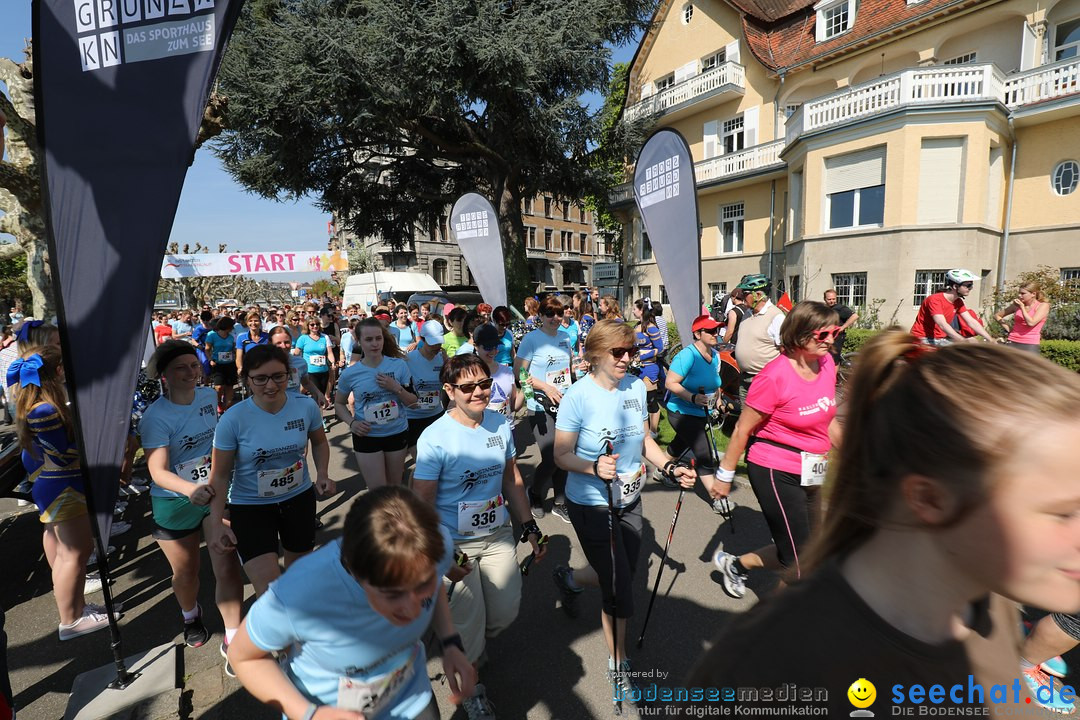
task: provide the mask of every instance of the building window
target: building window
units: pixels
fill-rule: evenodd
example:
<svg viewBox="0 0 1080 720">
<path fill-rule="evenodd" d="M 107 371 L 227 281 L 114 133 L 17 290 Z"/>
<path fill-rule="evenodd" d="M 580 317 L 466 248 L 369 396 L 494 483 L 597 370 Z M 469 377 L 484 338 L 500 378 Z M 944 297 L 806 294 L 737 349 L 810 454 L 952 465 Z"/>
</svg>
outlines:
<svg viewBox="0 0 1080 720">
<path fill-rule="evenodd" d="M 694 11 L 694 7 L 692 3 L 686 3 L 682 9 L 682 20 L 683 24 L 689 24 L 692 19 Z"/>
<path fill-rule="evenodd" d="M 788 277 L 788 295 L 792 303 L 797 303 L 801 301 L 801 275 L 794 275 Z"/>
<path fill-rule="evenodd" d="M 534 211 L 534 198 L 530 197 L 524 200 L 524 214 L 532 215 Z"/>
<path fill-rule="evenodd" d="M 1061 280 L 1062 284 L 1076 285 L 1080 285 L 1080 268 L 1061 268 Z"/>
<path fill-rule="evenodd" d="M 1080 17 L 1079 18 L 1057 25 L 1055 29 L 1055 60 L 1060 60 L 1075 57 L 1080 53 Z"/>
<path fill-rule="evenodd" d="M 552 198 L 545 196 L 544 199 L 544 213 L 545 217 L 550 218 L 551 216 L 551 210 Z"/>
<path fill-rule="evenodd" d="M 573 233 L 570 231 L 560 231 L 560 250 L 565 253 L 573 251 Z"/>
<path fill-rule="evenodd" d="M 825 41 L 847 32 L 853 26 L 855 11 L 855 0 L 823 0 L 814 7 L 817 11 L 815 33 L 817 43 Z"/>
<path fill-rule="evenodd" d="M 867 302 L 867 273 L 862 273 L 832 274 L 832 284 L 837 293 L 839 303 L 852 308 L 864 307 Z"/>
<path fill-rule="evenodd" d="M 537 236 L 535 227 L 526 227 L 527 235 L 527 248 L 531 248 L 535 249 L 537 246 Z"/>
<path fill-rule="evenodd" d="M 938 292 L 942 292 L 945 288 L 945 277 L 947 270 L 918 270 L 915 275 L 915 282 L 913 298 L 913 305 L 917 307 L 930 295 Z"/>
<path fill-rule="evenodd" d="M 651 286 L 639 286 L 638 291 L 638 299 L 651 298 Z"/>
<path fill-rule="evenodd" d="M 553 248 L 553 230 L 550 228 L 545 228 L 544 233 L 545 240 L 544 245 L 544 249 L 547 251 L 551 251 Z"/>
<path fill-rule="evenodd" d="M 716 301 L 727 292 L 727 282 L 716 282 L 714 283 L 708 283 L 708 288 L 709 296 L 708 301 L 711 303 Z"/>
<path fill-rule="evenodd" d="M 885 147 L 878 147 L 826 159 L 825 185 L 827 229 L 836 229 L 866 227 L 879 227 L 883 224 L 885 192 Z"/>
<path fill-rule="evenodd" d="M 589 254 L 588 234 L 584 233 L 580 233 L 579 237 L 580 243 L 580 252 L 584 254 Z"/>
<path fill-rule="evenodd" d="M 642 228 L 641 235 L 641 260 L 646 261 L 651 260 L 653 255 L 651 244 L 647 231 Z"/>
<path fill-rule="evenodd" d="M 659 285 L 660 299 L 660 303 L 665 304 L 669 304 L 669 300 L 667 291 L 665 285 Z"/>
<path fill-rule="evenodd" d="M 744 207 L 743 202 L 729 205 L 722 206 L 720 210 L 722 243 L 721 254 L 740 253 L 744 251 Z"/>
<path fill-rule="evenodd" d="M 584 207 L 579 207 L 579 222 L 583 224 L 586 223 L 586 211 Z"/>
<path fill-rule="evenodd" d="M 564 221 L 569 221 L 570 217 L 570 203 L 566 201 L 563 205 L 562 213 L 562 217 Z"/>
<path fill-rule="evenodd" d="M 726 54 L 725 49 L 701 59 L 702 72 L 704 72 L 717 68 L 726 61 Z"/>
<path fill-rule="evenodd" d="M 742 114 L 723 123 L 723 134 L 722 138 L 724 153 L 727 154 L 744 149 L 745 138 L 744 133 L 744 119 Z"/>
<path fill-rule="evenodd" d="M 977 61 L 977 52 L 971 52 L 943 61 L 942 65 L 958 65 L 971 64 Z"/>
<path fill-rule="evenodd" d="M 438 285 L 444 286 L 449 284 L 448 275 L 448 262 L 444 259 L 435 259 L 432 263 L 432 272 L 433 278 Z"/>
<path fill-rule="evenodd" d="M 656 91 L 658 93 L 671 87 L 675 84 L 674 73 L 671 73 L 661 78 L 660 78 L 655 81 Z"/>
<path fill-rule="evenodd" d="M 440 242 L 448 242 L 447 231 L 447 215 L 440 215 L 438 219 L 438 238 Z"/>
<path fill-rule="evenodd" d="M 1052 177 L 1052 183 L 1055 193 L 1060 196 L 1068 195 L 1075 191 L 1080 177 L 1080 166 L 1076 161 L 1068 160 L 1060 163 L 1055 167 Z"/>
</svg>

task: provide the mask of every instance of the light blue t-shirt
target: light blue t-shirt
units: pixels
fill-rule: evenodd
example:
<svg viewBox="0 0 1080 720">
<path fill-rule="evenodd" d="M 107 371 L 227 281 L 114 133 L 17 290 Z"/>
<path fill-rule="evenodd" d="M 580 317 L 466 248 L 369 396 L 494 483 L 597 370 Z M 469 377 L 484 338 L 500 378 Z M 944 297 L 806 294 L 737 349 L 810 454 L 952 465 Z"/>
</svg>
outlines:
<svg viewBox="0 0 1080 720">
<path fill-rule="evenodd" d="M 615 390 L 608 391 L 598 385 L 590 375 L 576 383 L 563 397 L 556 420 L 556 430 L 578 433 L 575 455 L 593 462 L 608 451 L 608 440 L 612 443 L 615 453 L 619 455 L 615 471 L 621 475 L 634 473 L 641 468 L 644 438 L 644 423 L 648 416 L 645 385 L 639 378 L 629 375 L 623 378 Z M 570 472 L 567 479 L 566 494 L 568 499 L 577 504 L 591 506 L 607 505 L 607 489 L 604 481 L 591 474 Z"/>
<path fill-rule="evenodd" d="M 414 478 L 418 480 L 438 481 L 436 507 L 443 525 L 457 541 L 489 535 L 510 520 L 505 501 L 501 494 L 503 473 L 508 461 L 514 457 L 516 452 L 510 425 L 501 413 L 486 409 L 481 424 L 475 428 L 466 427 L 448 414 L 437 420 L 421 434 L 417 444 L 417 456 Z"/>
<path fill-rule="evenodd" d="M 368 437 L 386 437 L 406 431 L 408 426 L 406 409 L 397 395 L 390 390 L 381 388 L 375 380 L 379 373 L 391 375 L 405 388 L 412 383 L 411 373 L 404 359 L 384 357 L 375 369 L 362 362 L 358 362 L 344 370 L 340 375 L 336 392 L 343 398 L 351 392 L 354 396 L 354 420 L 370 423 L 371 427 Z"/>
<path fill-rule="evenodd" d="M 404 350 L 416 340 L 415 332 L 415 326 L 410 324 L 403 328 L 399 327 L 396 322 L 392 322 L 388 328 L 398 342 L 398 347 Z"/>
<path fill-rule="evenodd" d="M 579 354 L 578 343 L 579 331 L 579 327 L 576 320 L 572 320 L 569 326 L 559 325 L 559 331 L 567 334 L 571 340 L 571 347 L 577 355 Z"/>
<path fill-rule="evenodd" d="M 164 396 L 159 397 L 143 414 L 139 427 L 142 447 L 147 449 L 168 448 L 168 468 L 182 478 L 194 482 L 205 482 L 209 480 L 210 459 L 217 420 L 217 393 L 210 387 L 196 387 L 193 402 L 189 405 L 176 404 Z M 151 495 L 158 497 L 186 497 L 182 494 L 164 489 L 154 483 L 151 487 Z"/>
<path fill-rule="evenodd" d="M 426 673 L 426 656 L 421 639 L 431 622 L 437 593 L 443 592 L 442 582 L 435 582 L 433 595 L 423 601 L 421 614 L 406 626 L 396 626 L 372 608 L 363 589 L 341 563 L 341 542 L 339 538 L 295 562 L 253 605 L 246 617 L 247 631 L 254 645 L 267 652 L 298 646 L 298 650 L 289 653 L 284 669 L 291 682 L 310 701 L 332 706 L 338 705 L 339 679 L 346 676 L 361 683 L 395 671 L 411 672 L 411 676 L 386 702 L 382 711 L 364 716 L 373 720 L 402 720 L 415 718 L 426 708 L 432 697 L 431 685 Z M 444 554 L 435 567 L 436 577 L 441 578 L 451 566 L 454 542 L 443 531 Z"/>
<path fill-rule="evenodd" d="M 294 347 L 301 350 L 304 359 L 307 363 L 308 373 L 316 374 L 329 372 L 328 343 L 328 336 L 322 333 L 317 341 L 309 335 L 305 334 L 296 341 Z"/>
<path fill-rule="evenodd" d="M 172 325 L 175 335 L 180 335 L 191 334 L 193 330 L 192 325 L 183 321 L 178 320 Z"/>
<path fill-rule="evenodd" d="M 235 353 L 236 343 L 231 335 L 223 337 L 216 331 L 210 333 L 206 335 L 205 343 L 211 347 L 211 358 L 215 363 L 224 365 L 231 364 L 235 364 Z"/>
<path fill-rule="evenodd" d="M 683 377 L 681 384 L 688 392 L 699 394 L 712 394 L 720 387 L 719 370 L 719 355 L 713 352 L 712 361 L 708 363 L 695 346 L 691 345 L 680 351 L 670 364 L 670 371 Z M 674 394 L 670 394 L 666 406 L 667 410 L 700 417 L 706 416 L 704 408 L 692 404 Z"/>
<path fill-rule="evenodd" d="M 287 389 L 301 395 L 302 379 L 308 374 L 307 363 L 302 356 L 296 355 L 289 352 L 290 369 Z"/>
<path fill-rule="evenodd" d="M 406 408 L 407 418 L 412 419 L 429 418 L 444 412 L 441 395 L 441 384 L 439 377 L 445 363 L 445 355 L 440 350 L 430 362 L 420 352 L 419 348 L 407 353 L 406 362 L 413 381 L 413 387 L 418 399 L 418 408 Z"/>
<path fill-rule="evenodd" d="M 499 347 L 496 356 L 496 362 L 505 365 L 512 365 L 513 359 L 513 334 L 508 328 L 500 338 Z"/>
<path fill-rule="evenodd" d="M 565 394 L 571 384 L 571 352 L 570 338 L 566 333 L 556 332 L 553 338 L 541 330 L 537 329 L 526 334 L 518 349 L 518 357 L 530 363 L 528 370 L 530 376 L 557 387 Z M 543 410 L 542 406 L 534 400 L 530 399 L 527 404 L 529 411 L 538 412 Z"/>
<path fill-rule="evenodd" d="M 353 353 L 355 344 L 355 337 L 351 331 L 346 331 L 341 334 L 340 341 L 341 354 L 340 355 L 339 360 L 344 361 L 347 366 Z"/>
<path fill-rule="evenodd" d="M 277 413 L 272 414 L 260 409 L 252 397 L 240 402 L 225 412 L 219 420 L 213 443 L 215 449 L 235 452 L 233 476 L 227 502 L 241 505 L 252 505 L 280 503 L 304 492 L 312 484 L 306 453 L 309 433 L 322 428 L 322 416 L 315 401 L 288 392 L 286 403 Z"/>
</svg>

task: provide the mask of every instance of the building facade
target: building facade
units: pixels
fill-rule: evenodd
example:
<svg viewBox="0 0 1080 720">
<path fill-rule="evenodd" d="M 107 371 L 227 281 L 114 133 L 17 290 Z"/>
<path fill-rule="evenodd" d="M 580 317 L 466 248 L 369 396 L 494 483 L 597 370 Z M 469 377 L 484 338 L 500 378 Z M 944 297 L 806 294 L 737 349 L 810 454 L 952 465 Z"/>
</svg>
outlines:
<svg viewBox="0 0 1080 720">
<path fill-rule="evenodd" d="M 537 291 L 578 290 L 592 283 L 593 264 L 614 261 L 602 237 L 596 233 L 591 211 L 579 203 L 561 201 L 547 193 L 522 202 L 522 212 L 525 229 L 525 243 L 530 275 Z M 409 243 L 402 249 L 395 249 L 379 238 L 357 238 L 335 222 L 331 242 L 343 247 L 361 245 L 372 253 L 379 271 L 415 271 L 430 274 L 440 286 L 476 285 L 457 244 L 448 232 L 448 209 L 429 227 L 416 227 Z"/>
<path fill-rule="evenodd" d="M 978 304 L 988 303 L 997 284 L 1041 264 L 1062 268 L 1063 280 L 1080 275 L 1080 0 L 664 0 L 634 59 L 624 117 L 679 130 L 692 148 L 700 219 L 703 297 L 730 289 L 744 273 L 764 272 L 796 298 L 818 299 L 833 286 L 850 306 L 876 306 L 880 321 L 910 324 L 924 296 L 941 288 L 946 269 L 964 266 L 979 275 Z M 613 189 L 611 199 L 624 222 L 625 282 L 632 297 L 650 294 L 661 281 L 628 184 Z"/>
</svg>

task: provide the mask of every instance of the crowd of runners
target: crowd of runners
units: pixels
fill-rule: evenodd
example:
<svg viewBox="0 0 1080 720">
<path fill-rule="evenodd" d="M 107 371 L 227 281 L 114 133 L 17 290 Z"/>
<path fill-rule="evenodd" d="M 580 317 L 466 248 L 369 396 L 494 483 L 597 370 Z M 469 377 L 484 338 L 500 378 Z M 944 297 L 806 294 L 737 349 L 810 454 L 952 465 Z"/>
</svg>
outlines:
<svg viewBox="0 0 1080 720">
<path fill-rule="evenodd" d="M 884 330 L 862 348 L 840 404 L 835 389 L 845 334 L 860 318 L 831 291 L 785 310 L 775 305 L 768 277 L 746 275 L 731 294 L 711 299 L 681 342 L 660 305 L 641 297 L 622 309 L 616 298 L 587 292 L 525 299 L 523 318 L 503 306 L 451 307 L 341 307 L 332 301 L 222 312 L 155 313 L 154 347 L 134 404 L 129 459 L 141 447 L 149 473 L 155 539 L 168 560 L 185 644 L 196 649 L 212 640 L 198 598 L 202 541 L 210 548 L 226 671 L 290 719 L 440 717 L 425 669 L 427 649 L 440 647 L 447 683 L 471 719 L 496 717 L 478 672 L 487 661 L 486 643 L 518 618 L 523 571 L 546 555 L 548 540 L 536 522 L 550 513 L 563 521 L 585 564 L 551 570 L 563 612 L 576 617 L 581 593 L 598 589 L 614 710 L 642 699 L 629 653 L 627 622 L 640 616 L 631 585 L 641 566 L 644 483 L 656 481 L 679 491 L 669 544 L 685 492 L 700 482 L 720 522 L 731 522 L 736 471 L 742 465 L 772 542 L 751 552 L 714 554 L 724 593 L 742 600 L 752 575 L 768 570 L 780 578 L 780 590 L 727 625 L 683 685 L 702 688 L 799 686 L 836 688 L 830 711 L 851 709 L 842 691 L 856 678 L 967 687 L 969 673 L 986 685 L 1022 677 L 1038 704 L 1069 712 L 1073 703 L 1044 673 L 1066 674 L 1059 655 L 1080 641 L 1080 571 L 1080 479 L 1074 472 L 1080 440 L 1080 378 L 1032 353 L 1049 309 L 1038 288 L 1029 285 L 997 318 L 1011 322 L 1010 345 L 963 341 L 992 339 L 964 300 L 977 280 L 961 268 L 947 273 L 945 289 L 927 298 L 911 331 Z M 62 642 L 106 627 L 106 608 L 87 601 L 91 535 L 66 398 L 58 333 L 51 325 L 23 320 L 0 358 L 51 569 Z M 327 426 L 336 420 L 346 427 L 366 491 L 351 504 L 341 537 L 316 549 L 316 503 L 353 478 L 330 478 Z M 1021 656 L 1016 602 L 1054 614 L 1035 624 Z M 524 479 L 516 458 L 529 442 L 537 445 L 538 465 Z M 245 578 L 258 598 L 243 616 Z M 665 420 L 675 434 L 666 448 L 657 442 Z M 125 493 L 139 493 L 127 469 Z"/>
</svg>

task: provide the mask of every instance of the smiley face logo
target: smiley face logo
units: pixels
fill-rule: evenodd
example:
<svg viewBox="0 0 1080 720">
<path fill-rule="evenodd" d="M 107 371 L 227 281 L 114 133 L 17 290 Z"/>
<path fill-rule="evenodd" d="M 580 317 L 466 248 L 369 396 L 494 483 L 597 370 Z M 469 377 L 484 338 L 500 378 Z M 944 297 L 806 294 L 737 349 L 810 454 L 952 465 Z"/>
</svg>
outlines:
<svg viewBox="0 0 1080 720">
<path fill-rule="evenodd" d="M 849 700 L 854 707 L 861 709 L 867 708 L 873 704 L 876 698 L 876 688 L 872 683 L 864 678 L 861 678 L 856 681 L 848 688 L 847 695 Z"/>
</svg>

